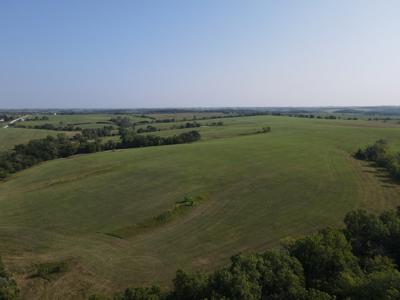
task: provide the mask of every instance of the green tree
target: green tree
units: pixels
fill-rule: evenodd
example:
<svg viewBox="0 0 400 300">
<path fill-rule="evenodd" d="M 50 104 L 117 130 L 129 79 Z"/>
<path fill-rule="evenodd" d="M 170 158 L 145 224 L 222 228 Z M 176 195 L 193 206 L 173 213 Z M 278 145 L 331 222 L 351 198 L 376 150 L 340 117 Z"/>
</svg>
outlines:
<svg viewBox="0 0 400 300">
<path fill-rule="evenodd" d="M 357 277 L 361 274 L 361 270 L 358 264 L 358 260 L 351 251 L 351 246 L 344 235 L 340 230 L 327 228 L 318 233 L 298 240 L 288 247 L 289 253 L 300 261 L 304 269 L 306 283 L 306 287 L 320 290 L 333 295 L 341 295 L 345 293 L 347 289 L 357 282 Z"/>
<path fill-rule="evenodd" d="M 351 211 L 346 215 L 344 220 L 346 227 L 344 231 L 347 238 L 350 242 L 352 246 L 353 253 L 357 256 L 363 258 L 384 254 L 384 250 L 381 246 L 383 241 L 388 235 L 388 229 L 380 219 L 376 216 L 368 213 L 364 210 Z"/>
<path fill-rule="evenodd" d="M 188 299 L 199 300 L 207 298 L 209 294 L 209 278 L 206 274 L 200 273 L 196 273 L 192 275 L 187 274 L 181 270 L 176 271 L 176 276 L 174 280 L 174 290 L 172 294 L 173 295 L 172 299 L 181 300 Z"/>
<path fill-rule="evenodd" d="M 350 299 L 359 300 L 396 300 L 400 299 L 400 273 L 396 270 L 391 270 L 393 271 L 374 272 L 365 277 L 365 278 L 361 284 L 359 284 L 352 294 Z"/>
<path fill-rule="evenodd" d="M 159 287 L 153 286 L 151 287 L 141 287 L 129 289 L 126 289 L 123 295 L 117 296 L 113 299 L 116 300 L 158 300 L 163 299 L 161 291 Z"/>
</svg>

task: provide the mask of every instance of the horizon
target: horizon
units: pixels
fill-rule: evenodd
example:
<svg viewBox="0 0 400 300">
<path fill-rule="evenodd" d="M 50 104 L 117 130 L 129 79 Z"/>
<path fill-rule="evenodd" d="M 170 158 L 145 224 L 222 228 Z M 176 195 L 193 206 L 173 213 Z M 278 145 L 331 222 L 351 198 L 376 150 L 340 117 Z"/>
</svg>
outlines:
<svg viewBox="0 0 400 300">
<path fill-rule="evenodd" d="M 54 109 L 109 109 L 231 107 L 348 107 L 395 106 L 400 104 L 400 88 L 396 79 L 400 77 L 400 39 L 400 21 L 396 13 L 400 8 L 400 3 L 395 0 L 338 2 L 334 1 L 257 1 L 247 2 L 231 1 L 191 3 L 180 1 L 144 3 L 140 2 L 121 1 L 116 4 L 103 1 L 68 1 L 54 2 L 4 1 L 0 4 L 0 107 L 4 109 L 41 109 L 50 107 Z"/>
<path fill-rule="evenodd" d="M 300 109 L 307 108 L 312 109 L 343 108 L 356 108 L 360 109 L 377 108 L 400 108 L 400 105 L 353 105 L 345 106 L 341 105 L 335 106 L 331 106 L 326 106 L 194 106 L 180 107 L 176 106 L 164 107 L 92 107 L 63 107 L 65 108 L 57 107 L 30 107 L 14 108 L 0 107 L 0 111 L 24 110 L 29 111 L 36 111 L 58 110 L 62 111 L 87 110 L 95 111 L 112 110 L 177 110 L 187 111 L 202 110 L 211 110 L 233 109 L 231 110 L 240 109 L 247 109 L 251 110 L 262 109 Z"/>
</svg>

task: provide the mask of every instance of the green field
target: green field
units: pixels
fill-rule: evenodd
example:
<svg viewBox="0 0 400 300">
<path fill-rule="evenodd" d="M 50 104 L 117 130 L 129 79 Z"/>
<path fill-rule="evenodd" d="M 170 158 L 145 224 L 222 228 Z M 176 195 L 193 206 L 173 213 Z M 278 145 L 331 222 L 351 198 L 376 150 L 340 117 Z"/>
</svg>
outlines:
<svg viewBox="0 0 400 300">
<path fill-rule="evenodd" d="M 96 128 L 103 127 L 107 125 L 112 125 L 110 119 L 120 116 L 121 117 L 127 117 L 133 122 L 145 120 L 152 120 L 135 115 L 107 114 L 70 114 L 62 115 L 36 115 L 39 117 L 47 116 L 49 120 L 30 120 L 16 123 L 16 126 L 31 126 L 49 124 L 58 125 L 61 123 L 65 125 L 72 124 L 84 128 Z M 30 115 L 30 118 L 34 118 L 34 115 Z"/>
<path fill-rule="evenodd" d="M 227 115 L 227 113 L 217 112 L 202 112 L 198 111 L 200 112 L 187 112 L 167 113 L 160 113 L 148 114 L 148 116 L 157 120 L 174 119 L 178 121 L 190 120 L 194 118 L 200 119 L 205 118 L 209 118 L 225 116 Z"/>
<path fill-rule="evenodd" d="M 8 128 L 0 128 L 0 151 L 4 151 L 13 149 L 16 144 L 26 143 L 30 140 L 35 139 L 44 138 L 49 135 L 56 135 L 62 132 L 58 131 L 46 130 L 33 129 L 15 128 L 10 127 Z M 70 132 L 65 132 L 63 133 L 69 134 L 73 134 Z"/>
<path fill-rule="evenodd" d="M 94 292 L 112 293 L 134 285 L 157 283 L 167 287 L 177 268 L 188 270 L 211 270 L 226 263 L 230 256 L 238 252 L 257 251 L 276 246 L 283 239 L 300 236 L 328 225 L 340 225 L 344 215 L 350 210 L 361 207 L 377 212 L 400 204 L 400 186 L 392 182 L 382 173 L 362 162 L 354 160 L 351 155 L 357 148 L 385 137 L 395 149 L 400 146 L 400 127 L 379 122 L 307 119 L 283 117 L 261 116 L 223 119 L 223 127 L 203 126 L 199 128 L 203 138 L 199 143 L 121 150 L 78 156 L 47 162 L 13 175 L 0 184 L 0 253 L 22 288 L 22 295 L 30 299 L 80 299 Z M 122 238 L 111 236 L 110 232 L 119 232 L 162 214 L 187 196 L 191 197 L 204 196 L 206 200 L 161 226 L 156 226 L 134 235 Z M 66 271 L 53 277 L 51 281 L 28 277 L 35 269 L 35 263 L 67 263 Z M 253 134 L 264 126 L 271 126 L 272 132 L 264 134 Z M 155 134 L 170 135 L 189 129 L 161 131 Z"/>
</svg>

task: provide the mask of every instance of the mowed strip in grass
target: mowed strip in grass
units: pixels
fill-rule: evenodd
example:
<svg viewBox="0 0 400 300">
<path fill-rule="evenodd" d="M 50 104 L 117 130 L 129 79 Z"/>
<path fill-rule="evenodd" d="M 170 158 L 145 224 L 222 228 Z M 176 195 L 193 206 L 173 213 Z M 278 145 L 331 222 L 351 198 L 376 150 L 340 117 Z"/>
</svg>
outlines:
<svg viewBox="0 0 400 300">
<path fill-rule="evenodd" d="M 177 267 L 189 270 L 209 270 L 226 263 L 230 256 L 240 251 L 258 251 L 278 245 L 280 240 L 301 235 L 329 225 L 340 225 L 343 217 L 348 211 L 360 207 L 376 211 L 399 205 L 400 186 L 374 174 L 375 170 L 350 157 L 358 147 L 385 137 L 395 146 L 399 145 L 400 128 L 373 127 L 371 122 L 297 119 L 293 118 L 262 116 L 224 120 L 225 126 L 212 133 L 211 129 L 200 127 L 205 140 L 196 143 L 105 152 L 51 161 L 16 174 L 0 184 L 0 252 L 22 286 L 23 294 L 31 299 L 82 298 L 93 291 L 112 292 L 129 286 L 156 283 L 167 286 Z M 108 233 L 142 223 L 168 210 L 185 197 L 196 197 L 204 194 L 208 196 L 207 200 L 163 225 L 137 235 L 124 238 L 111 237 Z M 33 264 L 72 261 L 66 273 L 51 282 L 38 284 L 38 279 L 26 279 L 26 273 Z M 272 132 L 264 134 L 240 135 L 244 132 L 258 129 L 264 125 L 272 126 Z"/>
</svg>

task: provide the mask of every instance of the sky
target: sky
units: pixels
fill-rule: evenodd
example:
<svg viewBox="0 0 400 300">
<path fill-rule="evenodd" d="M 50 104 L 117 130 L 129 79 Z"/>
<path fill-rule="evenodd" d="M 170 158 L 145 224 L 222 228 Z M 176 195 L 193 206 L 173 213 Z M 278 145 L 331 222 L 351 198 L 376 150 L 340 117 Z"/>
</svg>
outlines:
<svg viewBox="0 0 400 300">
<path fill-rule="evenodd" d="M 240 0 L 140 0 L 122 1 L 82 0 L 48 1 L 0 0 L 0 108 L 130 108 L 149 107 L 326 106 L 400 105 L 400 0 L 292 0 Z"/>
</svg>

